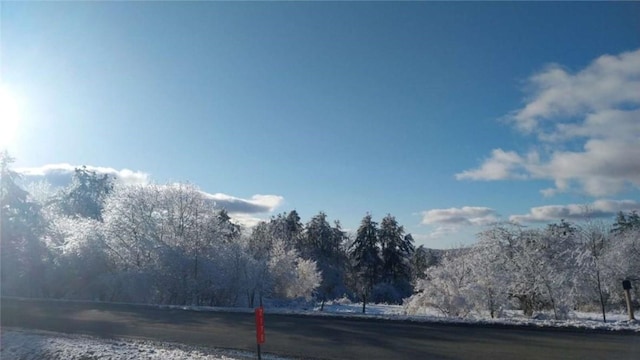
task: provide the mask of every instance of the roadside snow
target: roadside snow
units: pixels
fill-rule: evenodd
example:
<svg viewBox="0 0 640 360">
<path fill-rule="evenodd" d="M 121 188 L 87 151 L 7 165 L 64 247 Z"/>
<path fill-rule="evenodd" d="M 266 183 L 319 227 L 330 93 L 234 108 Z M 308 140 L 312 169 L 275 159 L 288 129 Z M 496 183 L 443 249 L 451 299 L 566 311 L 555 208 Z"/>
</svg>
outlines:
<svg viewBox="0 0 640 360">
<path fill-rule="evenodd" d="M 623 331 L 640 332 L 640 320 L 629 321 L 626 314 L 620 313 L 607 313 L 607 323 L 602 322 L 601 314 L 586 312 L 570 312 L 567 320 L 553 320 L 553 313 L 536 313 L 533 318 L 522 316 L 521 311 L 509 310 L 503 311 L 502 317 L 492 319 L 486 314 L 471 314 L 465 318 L 447 317 L 434 308 L 423 308 L 420 314 L 408 315 L 402 305 L 367 304 L 366 313 L 362 315 L 362 303 L 352 303 L 347 300 L 339 300 L 326 302 L 322 311 L 320 311 L 320 305 L 291 307 L 273 307 L 265 306 L 265 314 L 287 314 L 336 317 L 350 317 L 439 323 L 462 324 L 486 324 L 550 328 L 558 328 L 609 331 Z M 254 309 L 193 306 L 180 306 L 162 305 L 158 307 L 196 311 L 237 312 L 252 313 Z"/>
<path fill-rule="evenodd" d="M 554 320 L 552 313 L 536 313 L 533 318 L 523 316 L 520 311 L 504 311 L 503 317 L 492 319 L 486 314 L 471 314 L 465 318 L 449 317 L 443 316 L 436 308 L 424 308 L 420 314 L 414 315 L 407 315 L 402 305 L 371 304 L 366 306 L 366 315 L 362 314 L 362 304 L 345 301 L 336 301 L 325 304 L 323 311 L 333 315 L 339 314 L 350 316 L 363 316 L 393 320 L 402 320 L 459 324 L 490 324 L 520 326 L 566 328 L 614 331 L 625 331 L 640 332 L 640 320 L 628 320 L 627 314 L 619 313 L 607 313 L 607 323 L 602 322 L 602 315 L 598 313 L 582 312 L 570 312 L 568 320 Z M 319 306 L 314 309 L 314 314 L 320 310 Z M 279 312 L 277 308 L 274 312 Z"/>
<path fill-rule="evenodd" d="M 1 332 L 0 351 L 0 358 L 4 360 L 38 360 L 42 359 L 55 360 L 106 360 L 125 359 L 148 360 L 176 360 L 180 359 L 201 360 L 240 360 L 255 359 L 256 355 L 251 353 L 229 350 L 203 348 L 172 343 L 162 343 L 144 340 L 118 339 L 104 339 L 81 335 L 73 335 L 41 331 L 3 328 Z M 263 354 L 263 359 L 274 360 L 286 360 L 284 358 Z"/>
</svg>

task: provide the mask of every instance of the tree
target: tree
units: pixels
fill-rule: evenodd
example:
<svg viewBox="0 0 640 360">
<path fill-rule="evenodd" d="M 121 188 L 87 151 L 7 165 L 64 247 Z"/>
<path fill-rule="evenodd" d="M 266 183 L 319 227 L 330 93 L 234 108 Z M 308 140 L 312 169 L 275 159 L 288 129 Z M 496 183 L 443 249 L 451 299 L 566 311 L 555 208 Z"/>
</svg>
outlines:
<svg viewBox="0 0 640 360">
<path fill-rule="evenodd" d="M 501 244 L 491 239 L 486 239 L 480 238 L 465 256 L 469 258 L 470 278 L 471 282 L 468 293 L 468 301 L 476 310 L 483 311 L 488 311 L 491 318 L 499 317 L 502 313 L 502 309 L 507 306 L 508 300 L 508 292 L 510 276 L 509 264 L 507 258 L 503 256 Z"/>
<path fill-rule="evenodd" d="M 342 295 L 346 292 L 344 276 L 347 264 L 347 260 L 343 245 L 347 235 L 342 231 L 340 223 L 336 221 L 332 227 L 327 220 L 327 216 L 324 212 L 320 212 L 309 220 L 305 226 L 300 249 L 303 258 L 309 259 L 315 261 L 322 274 L 322 282 L 318 289 L 318 295 L 321 300 L 321 310 L 323 310 L 325 301 Z"/>
<path fill-rule="evenodd" d="M 616 220 L 612 228 L 611 227 L 611 232 L 615 234 L 621 234 L 627 231 L 640 228 L 640 216 L 635 210 L 626 214 L 621 211 L 617 213 Z"/>
<path fill-rule="evenodd" d="M 411 259 L 411 271 L 413 278 L 411 279 L 415 282 L 419 279 L 424 279 L 426 276 L 426 271 L 429 267 L 437 265 L 439 261 L 438 256 L 434 253 L 433 249 L 429 249 L 424 247 L 424 245 L 421 245 L 417 248 L 416 248 Z"/>
<path fill-rule="evenodd" d="M 607 287 L 611 289 L 610 293 L 611 297 L 610 301 L 624 307 L 624 298 L 621 290 L 621 280 L 627 280 L 631 281 L 635 299 L 640 299 L 640 228 L 633 228 L 626 231 L 614 235 L 610 242 L 610 247 L 605 253 L 603 259 L 607 272 L 606 279 Z"/>
<path fill-rule="evenodd" d="M 104 203 L 106 199 L 113 189 L 113 179 L 107 174 L 98 175 L 95 171 L 89 170 L 84 166 L 81 168 L 76 168 L 73 175 L 72 182 L 62 193 L 60 201 L 61 209 L 66 215 L 73 216 L 79 216 L 102 221 L 102 214 Z"/>
<path fill-rule="evenodd" d="M 380 254 L 380 248 L 378 242 L 378 230 L 377 223 L 373 221 L 371 215 L 367 214 L 362 220 L 357 232 L 355 240 L 351 246 L 350 253 L 354 268 L 359 280 L 359 291 L 362 295 L 363 307 L 363 314 L 366 310 L 366 306 L 367 298 L 373 289 L 374 285 L 379 281 L 382 264 L 382 260 Z"/>
<path fill-rule="evenodd" d="M 411 267 L 410 260 L 415 250 L 413 243 L 413 237 L 409 234 L 405 235 L 403 226 L 400 226 L 394 217 L 389 214 L 382 220 L 378 234 L 378 238 L 381 246 L 382 266 L 382 280 L 392 286 L 391 293 L 383 294 L 380 301 L 389 302 L 401 302 L 403 298 L 408 296 L 412 293 L 411 280 Z"/>
<path fill-rule="evenodd" d="M 607 266 L 605 262 L 605 256 L 611 245 L 611 236 L 613 232 L 605 227 L 605 225 L 592 222 L 588 222 L 580 227 L 577 232 L 578 244 L 576 257 L 578 278 L 576 279 L 579 293 L 585 293 L 586 297 L 585 302 L 591 300 L 594 292 L 598 299 L 602 313 L 603 322 L 606 322 L 606 309 L 610 296 L 610 291 L 604 278 L 607 276 Z"/>
<path fill-rule="evenodd" d="M 298 214 L 296 210 L 291 210 L 286 216 L 284 222 L 285 222 L 284 229 L 285 229 L 284 236 L 284 240 L 288 247 L 294 247 L 300 251 L 301 251 L 300 247 L 299 247 L 303 233 L 304 227 Z"/>
<path fill-rule="evenodd" d="M 565 316 L 568 309 L 569 296 L 573 285 L 573 278 L 572 273 L 575 268 L 573 251 L 575 247 L 574 237 L 567 230 L 568 223 L 557 226 L 550 226 L 546 230 L 530 229 L 523 229 L 512 224 L 499 224 L 481 234 L 485 242 L 502 253 L 506 275 L 507 293 L 510 298 L 517 299 L 525 315 L 532 316 L 534 311 L 552 307 L 556 318 Z"/>
<path fill-rule="evenodd" d="M 270 293 L 278 298 L 289 299 L 302 298 L 309 299 L 313 291 L 320 285 L 321 279 L 320 272 L 317 270 L 315 261 L 302 259 L 295 249 L 287 250 L 283 240 L 278 239 L 275 242 L 270 254 L 268 265 L 272 286 Z"/>
<path fill-rule="evenodd" d="M 130 300 L 187 304 L 210 304 L 218 298 L 215 289 L 220 283 L 226 283 L 219 277 L 225 273 L 226 259 L 222 258 L 238 230 L 237 226 L 231 223 L 225 213 L 221 213 L 196 187 L 188 184 L 170 184 L 172 185 L 118 186 L 106 202 L 104 213 L 105 245 L 117 268 L 123 292 L 120 296 Z"/>
<path fill-rule="evenodd" d="M 310 221 L 306 224 L 302 238 L 302 244 L 299 249 L 303 257 L 317 260 L 332 255 L 340 246 L 340 238 L 334 238 L 334 233 L 327 219 L 327 215 L 322 211 L 310 219 Z"/>
<path fill-rule="evenodd" d="M 114 266 L 107 255 L 104 243 L 103 224 L 96 220 L 83 217 L 71 217 L 58 214 L 47 220 L 49 224 L 45 238 L 53 259 L 53 265 L 49 270 L 50 297 L 59 298 L 93 300 L 110 301 L 109 280 L 114 270 Z"/>
<path fill-rule="evenodd" d="M 10 168 L 14 159 L 5 150 L 0 156 L 0 246 L 2 250 L 1 267 L 2 294 L 14 296 L 47 296 L 46 275 L 46 270 L 50 259 L 48 250 L 41 240 L 45 230 L 46 226 L 39 204 L 31 200 L 30 195 L 18 185 L 21 177 Z"/>
<path fill-rule="evenodd" d="M 237 240 L 241 235 L 241 227 L 233 222 L 231 218 L 225 209 L 216 210 L 216 215 L 215 215 L 221 234 L 225 242 L 229 243 Z"/>
<path fill-rule="evenodd" d="M 443 315 L 450 317 L 465 317 L 472 310 L 473 305 L 469 300 L 469 293 L 473 282 L 471 268 L 465 255 L 449 253 L 443 259 L 439 265 L 428 269 L 426 278 L 418 281 L 416 288 L 419 291 L 414 295 L 406 300 L 405 310 L 410 314 L 418 314 L 424 309 L 430 307 L 434 307 L 440 311 Z"/>
</svg>

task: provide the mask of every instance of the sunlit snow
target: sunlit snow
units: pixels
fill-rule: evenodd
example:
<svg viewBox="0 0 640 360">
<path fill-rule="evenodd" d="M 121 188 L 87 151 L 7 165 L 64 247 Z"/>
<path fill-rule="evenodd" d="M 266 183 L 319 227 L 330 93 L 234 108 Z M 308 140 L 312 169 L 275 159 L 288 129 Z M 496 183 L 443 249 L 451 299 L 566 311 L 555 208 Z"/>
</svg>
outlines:
<svg viewBox="0 0 640 360">
<path fill-rule="evenodd" d="M 163 343 L 144 340 L 120 339 L 103 339 L 87 336 L 18 329 L 2 329 L 2 336 L 0 358 L 4 360 L 18 359 L 23 360 L 70 360 L 111 359 L 162 360 L 243 360 L 256 358 L 255 354 L 245 352 L 197 347 L 171 343 Z M 265 354 L 261 357 L 266 360 L 286 360 L 285 358 Z"/>
</svg>

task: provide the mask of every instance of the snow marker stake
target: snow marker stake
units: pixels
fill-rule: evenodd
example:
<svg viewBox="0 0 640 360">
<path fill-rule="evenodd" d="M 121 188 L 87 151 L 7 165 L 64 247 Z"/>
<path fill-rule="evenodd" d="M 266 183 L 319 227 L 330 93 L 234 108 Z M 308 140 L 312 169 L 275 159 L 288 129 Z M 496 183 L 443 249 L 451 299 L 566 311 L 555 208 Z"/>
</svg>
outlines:
<svg viewBox="0 0 640 360">
<path fill-rule="evenodd" d="M 255 309 L 256 334 L 257 342 L 258 359 L 261 360 L 261 346 L 265 341 L 264 317 L 264 310 L 262 306 Z"/>
</svg>

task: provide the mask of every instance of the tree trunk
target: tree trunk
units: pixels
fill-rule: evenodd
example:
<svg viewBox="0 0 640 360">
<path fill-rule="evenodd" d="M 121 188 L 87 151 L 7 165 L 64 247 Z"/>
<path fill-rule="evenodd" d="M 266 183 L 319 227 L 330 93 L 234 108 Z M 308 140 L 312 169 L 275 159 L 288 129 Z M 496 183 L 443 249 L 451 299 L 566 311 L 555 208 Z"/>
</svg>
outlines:
<svg viewBox="0 0 640 360">
<path fill-rule="evenodd" d="M 596 277 L 598 290 L 600 298 L 601 310 L 602 310 L 603 322 L 606 323 L 606 316 L 605 303 L 601 285 L 600 273 L 598 269 L 596 272 Z"/>
<path fill-rule="evenodd" d="M 363 294 L 362 297 L 363 302 L 362 313 L 365 314 L 366 312 L 366 295 Z"/>
</svg>

